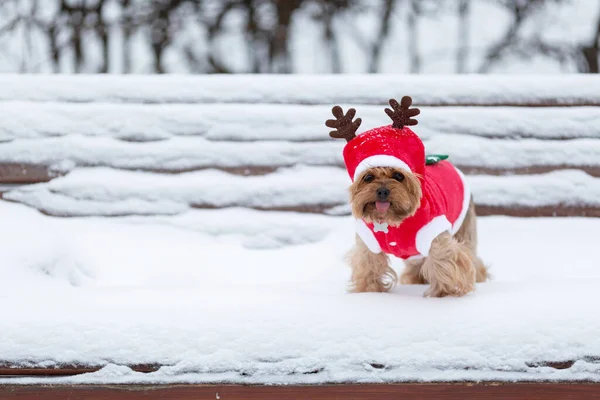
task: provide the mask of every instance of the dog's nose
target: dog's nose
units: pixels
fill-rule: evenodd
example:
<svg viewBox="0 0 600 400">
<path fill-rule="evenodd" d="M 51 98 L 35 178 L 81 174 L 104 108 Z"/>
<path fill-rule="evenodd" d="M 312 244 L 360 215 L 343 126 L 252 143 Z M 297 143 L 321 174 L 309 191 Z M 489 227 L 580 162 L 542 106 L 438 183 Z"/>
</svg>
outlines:
<svg viewBox="0 0 600 400">
<path fill-rule="evenodd" d="M 387 199 L 389 196 L 390 192 L 388 188 L 384 187 L 379 187 L 376 192 L 378 200 L 383 201 L 387 200 Z"/>
</svg>

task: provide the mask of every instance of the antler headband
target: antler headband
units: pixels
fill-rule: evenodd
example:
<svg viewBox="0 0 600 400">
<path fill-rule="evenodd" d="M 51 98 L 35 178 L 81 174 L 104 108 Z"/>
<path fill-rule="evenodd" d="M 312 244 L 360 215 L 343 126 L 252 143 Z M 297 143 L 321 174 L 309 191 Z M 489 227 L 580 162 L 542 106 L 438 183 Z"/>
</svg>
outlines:
<svg viewBox="0 0 600 400">
<path fill-rule="evenodd" d="M 356 133 L 362 121 L 360 117 L 353 121 L 356 111 L 353 107 L 344 115 L 343 109 L 339 106 L 332 107 L 332 114 L 337 119 L 330 119 L 325 122 L 326 126 L 337 129 L 330 132 L 330 137 L 335 138 L 342 138 L 349 142 L 356 137 Z M 418 121 L 412 117 L 420 114 L 419 108 L 409 108 L 412 104 L 412 98 L 408 96 L 404 96 L 399 104 L 395 99 L 390 99 L 389 103 L 392 109 L 386 108 L 385 112 L 393 121 L 392 128 L 401 129 L 405 126 L 413 126 L 418 124 Z"/>
<path fill-rule="evenodd" d="M 408 96 L 404 96 L 401 100 L 400 104 L 394 99 L 390 99 L 389 103 L 393 110 L 386 108 L 385 111 L 387 115 L 391 118 L 393 122 L 392 127 L 394 128 L 401 129 L 405 126 L 413 126 L 418 124 L 418 120 L 411 118 L 420 114 L 420 110 L 417 108 L 409 109 L 412 104 L 412 98 Z"/>
</svg>

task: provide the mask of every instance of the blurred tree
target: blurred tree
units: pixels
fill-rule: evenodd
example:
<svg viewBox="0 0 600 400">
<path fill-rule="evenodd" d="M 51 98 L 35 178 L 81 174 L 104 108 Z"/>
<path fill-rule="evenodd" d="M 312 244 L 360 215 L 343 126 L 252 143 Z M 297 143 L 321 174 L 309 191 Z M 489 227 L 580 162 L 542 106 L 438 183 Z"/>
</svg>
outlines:
<svg viewBox="0 0 600 400">
<path fill-rule="evenodd" d="M 487 73 L 511 56 L 526 60 L 539 55 L 582 72 L 599 73 L 600 33 L 600 9 L 591 37 L 578 43 L 572 40 L 552 41 L 543 34 L 545 25 L 532 35 L 528 26 L 552 4 L 564 3 L 568 0 L 488 0 L 484 3 L 467 0 L 0 0 L 0 69 L 3 63 L 23 72 L 131 72 L 254 73 L 293 73 L 302 60 L 293 58 L 312 52 L 310 59 L 325 59 L 316 68 L 336 73 L 362 68 L 363 72 L 380 73 L 384 60 L 389 60 L 388 46 L 392 49 L 395 61 L 406 62 L 408 72 L 418 73 L 442 59 L 457 73 L 471 72 L 469 66 L 479 59 L 478 72 Z M 481 26 L 481 4 L 505 10 L 510 20 L 497 40 L 482 48 L 472 48 L 470 42 L 473 26 Z M 430 34 L 419 27 L 441 17 L 457 20 L 458 34 L 445 37 L 432 51 Z M 320 40 L 314 48 L 305 45 L 305 39 L 293 35 L 304 34 L 299 28 L 306 29 L 311 41 Z M 359 50 L 349 58 L 347 50 L 357 45 Z M 405 49 L 393 48 L 399 39 Z"/>
<path fill-rule="evenodd" d="M 600 73 L 599 64 L 598 60 L 600 53 L 600 10 L 599 8 L 597 17 L 596 28 L 593 33 L 592 38 L 588 44 L 585 44 L 579 47 L 579 51 L 583 60 L 583 62 L 578 63 L 580 72 L 591 73 Z"/>
<path fill-rule="evenodd" d="M 102 46 L 103 62 L 98 72 L 108 72 L 109 55 L 107 30 L 102 15 L 102 11 L 105 1 L 103 0 L 88 1 L 82 0 L 61 0 L 59 13 L 62 14 L 59 18 L 70 29 L 70 41 L 72 49 L 74 53 L 74 69 L 76 73 L 83 72 L 84 61 L 83 38 L 86 31 L 93 31 L 99 36 Z M 57 30 L 57 27 L 52 28 Z"/>
<path fill-rule="evenodd" d="M 381 53 L 382 48 L 386 40 L 389 36 L 390 30 L 390 24 L 396 3 L 396 0 L 385 0 L 382 2 L 379 21 L 379 29 L 374 41 L 372 42 L 370 51 L 368 55 L 368 73 L 374 73 L 378 72 L 380 67 Z M 415 4 L 417 0 L 411 0 L 411 4 Z"/>
<path fill-rule="evenodd" d="M 357 6 L 357 0 L 322 0 L 318 2 L 318 6 L 312 15 L 315 21 L 322 25 L 323 29 L 323 36 L 324 44 L 330 60 L 331 72 L 336 74 L 342 72 L 342 63 L 339 48 L 338 38 L 334 26 L 335 17 L 348 10 Z"/>
<path fill-rule="evenodd" d="M 483 62 L 477 72 L 484 73 L 488 73 L 492 67 L 502 60 L 505 55 L 511 51 L 519 48 L 523 48 L 519 35 L 526 21 L 551 1 L 560 2 L 564 0 L 493 0 L 508 10 L 511 16 L 511 20 L 504 35 L 496 42 L 491 45 L 486 52 Z M 530 52 L 534 53 L 536 51 L 530 46 L 526 46 Z M 539 52 L 544 49 L 538 49 Z"/>
<path fill-rule="evenodd" d="M 460 74 L 467 72 L 467 65 L 469 46 L 469 39 L 470 33 L 469 28 L 470 0 L 459 0 L 458 5 L 458 35 L 457 42 L 456 65 L 456 72 Z"/>
</svg>

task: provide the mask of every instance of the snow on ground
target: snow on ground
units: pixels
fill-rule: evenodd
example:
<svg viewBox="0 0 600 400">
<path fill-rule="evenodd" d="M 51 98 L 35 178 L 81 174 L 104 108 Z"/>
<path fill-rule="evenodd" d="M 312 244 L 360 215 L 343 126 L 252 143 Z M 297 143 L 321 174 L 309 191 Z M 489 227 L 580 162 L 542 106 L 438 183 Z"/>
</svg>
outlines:
<svg viewBox="0 0 600 400">
<path fill-rule="evenodd" d="M 216 170 L 205 170 L 174 175 L 117 170 L 108 168 L 78 168 L 65 176 L 56 178 L 49 182 L 19 187 L 3 194 L 4 199 L 26 204 L 54 215 L 91 216 L 174 214 L 183 213 L 191 207 L 227 207 L 282 208 L 309 206 L 337 206 L 348 202 L 347 186 L 351 183 L 345 169 L 334 167 L 296 166 L 280 169 L 272 174 L 253 176 L 239 176 Z M 538 206 L 583 205 L 594 207 L 600 205 L 600 178 L 593 177 L 580 170 L 564 170 L 534 175 L 493 176 L 487 175 L 470 175 L 469 180 L 476 203 L 481 205 L 534 207 Z"/>
<path fill-rule="evenodd" d="M 269 213 L 239 209 L 191 211 L 177 217 L 84 218 L 64 219 L 46 217 L 23 206 L 0 201 L 1 245 L 0 282 L 0 350 L 3 360 L 23 365 L 69 363 L 112 364 L 96 373 L 69 378 L 0 378 L 0 383 L 65 382 L 77 383 L 178 382 L 300 383 L 335 382 L 377 382 L 419 380 L 600 380 L 600 365 L 592 357 L 600 356 L 600 317 L 596 311 L 599 300 L 600 268 L 596 246 L 600 220 L 589 218 L 522 219 L 503 217 L 480 218 L 480 255 L 491 265 L 494 281 L 478 285 L 475 293 L 463 298 L 423 299 L 424 286 L 398 286 L 389 294 L 347 294 L 345 290 L 349 272 L 341 260 L 353 241 L 352 222 L 348 217 L 309 216 L 290 213 Z M 537 361 L 578 360 L 573 367 L 563 370 L 531 366 Z M 123 364 L 160 363 L 166 366 L 151 374 L 135 373 Z"/>
<path fill-rule="evenodd" d="M 360 104 L 386 104 L 388 97 L 410 94 L 418 105 L 442 104 L 453 105 L 488 105 L 544 103 L 570 105 L 600 104 L 600 80 L 584 74 L 576 75 L 516 75 L 500 76 L 472 75 L 404 75 L 400 74 L 354 75 L 214 75 L 192 76 L 171 75 L 157 76 L 49 75 L 17 75 L 5 74 L 0 76 L 0 101 L 39 101 L 116 103 L 201 103 L 330 104 L 337 103 Z"/>
</svg>

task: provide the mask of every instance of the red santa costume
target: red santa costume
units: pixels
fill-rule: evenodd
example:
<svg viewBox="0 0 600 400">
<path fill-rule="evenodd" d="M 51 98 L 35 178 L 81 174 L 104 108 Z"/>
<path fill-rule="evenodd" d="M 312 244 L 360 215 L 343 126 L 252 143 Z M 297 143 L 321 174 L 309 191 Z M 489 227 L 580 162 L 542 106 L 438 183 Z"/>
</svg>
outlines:
<svg viewBox="0 0 600 400">
<path fill-rule="evenodd" d="M 417 135 L 408 127 L 396 128 L 388 125 L 370 130 L 351 139 L 346 145 L 343 152 L 344 160 L 351 180 L 358 179 L 363 172 L 372 167 L 394 167 L 418 174 L 421 183 L 422 193 L 421 203 L 415 215 L 407 218 L 397 227 L 376 226 L 361 219 L 356 221 L 356 232 L 370 250 L 375 253 L 383 252 L 404 259 L 421 258 L 428 255 L 433 240 L 444 231 L 454 234 L 458 231 L 467 213 L 470 202 L 470 191 L 461 172 L 448 161 L 441 161 L 431 165 L 426 165 L 424 145 Z"/>
</svg>

